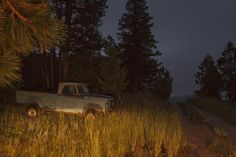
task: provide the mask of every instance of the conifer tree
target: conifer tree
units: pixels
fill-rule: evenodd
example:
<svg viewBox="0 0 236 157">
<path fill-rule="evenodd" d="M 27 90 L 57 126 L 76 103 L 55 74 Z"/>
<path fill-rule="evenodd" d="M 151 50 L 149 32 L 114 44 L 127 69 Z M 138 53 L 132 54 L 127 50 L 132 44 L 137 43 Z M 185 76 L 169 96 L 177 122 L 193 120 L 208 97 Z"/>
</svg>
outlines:
<svg viewBox="0 0 236 157">
<path fill-rule="evenodd" d="M 232 44 L 234 43 L 229 42 L 227 46 L 221 56 L 218 60 L 218 68 L 222 76 L 224 84 L 224 88 L 223 89 L 226 94 L 226 96 L 230 101 L 235 102 L 236 102 L 236 47 Z"/>
<path fill-rule="evenodd" d="M 65 27 L 60 21 L 52 17 L 49 6 L 48 1 L 44 0 L 31 1 L 23 0 L 2 0 L 0 3 L 0 86 L 6 86 L 12 85 L 12 81 L 13 82 L 20 79 L 19 70 L 20 62 L 19 57 L 32 52 L 35 47 L 39 48 L 44 50 L 56 44 L 63 39 L 64 35 L 63 31 Z"/>
<path fill-rule="evenodd" d="M 156 95 L 163 100 L 168 100 L 171 95 L 172 91 L 172 85 L 173 79 L 170 75 L 169 71 L 163 66 L 157 66 L 156 71 L 153 72 L 153 75 L 151 79 L 148 84 L 149 89 L 151 92 L 151 93 Z"/>
<path fill-rule="evenodd" d="M 200 85 L 200 89 L 195 93 L 200 96 L 205 96 L 217 98 L 220 98 L 220 96 L 222 85 L 222 81 L 221 76 L 213 59 L 210 55 L 206 55 L 202 63 L 201 63 L 199 67 L 199 71 L 195 74 L 197 84 Z"/>
<path fill-rule="evenodd" d="M 115 46 L 115 45 L 111 43 L 107 47 L 105 51 L 105 56 L 102 61 L 100 65 L 100 77 L 99 82 L 104 93 L 110 94 L 117 97 L 120 96 L 121 92 L 125 89 L 127 84 L 126 77 L 127 72 L 125 70 L 122 66 L 122 61 L 119 56 L 118 50 Z"/>
<path fill-rule="evenodd" d="M 154 35 L 151 31 L 153 24 L 151 20 L 153 19 L 149 14 L 147 5 L 145 0 L 129 0 L 126 4 L 126 13 L 123 14 L 119 22 L 119 31 L 118 35 L 120 51 L 121 51 L 124 62 L 125 67 L 127 71 L 127 78 L 129 82 L 128 87 L 129 89 L 134 91 L 141 90 L 145 87 L 145 85 L 150 78 L 152 74 L 152 70 L 156 68 L 153 63 L 154 59 L 152 58 L 160 54 L 156 50 L 156 45 L 157 41 L 154 39 Z"/>
<path fill-rule="evenodd" d="M 59 54 L 61 63 L 60 70 L 59 69 L 61 80 L 85 82 L 93 86 L 97 86 L 98 83 L 97 78 L 94 74 L 99 72 L 99 61 L 101 57 L 100 53 L 103 46 L 103 38 L 99 28 L 102 24 L 102 19 L 105 15 L 106 10 L 107 6 L 106 4 L 106 0 L 78 0 L 51 0 L 53 8 L 55 8 L 58 18 L 63 19 L 68 28 L 68 35 L 67 44 L 59 49 Z"/>
</svg>

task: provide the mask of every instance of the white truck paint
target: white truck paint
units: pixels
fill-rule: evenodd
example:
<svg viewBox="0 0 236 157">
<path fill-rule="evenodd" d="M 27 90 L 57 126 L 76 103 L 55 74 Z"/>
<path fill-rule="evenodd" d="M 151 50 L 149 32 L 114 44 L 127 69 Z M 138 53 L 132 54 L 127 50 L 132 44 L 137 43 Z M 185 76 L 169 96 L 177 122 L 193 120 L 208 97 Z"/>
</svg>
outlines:
<svg viewBox="0 0 236 157">
<path fill-rule="evenodd" d="M 44 108 L 60 112 L 75 113 L 84 113 L 89 110 L 91 110 L 99 112 L 103 112 L 110 111 L 114 105 L 114 101 L 113 97 L 102 95 L 95 95 L 89 94 L 89 92 L 86 84 L 80 83 L 60 83 L 58 88 L 58 92 L 57 94 L 49 93 L 38 92 L 28 91 L 17 90 L 16 93 L 16 102 L 22 104 L 35 107 L 33 106 L 37 105 L 40 108 Z"/>
</svg>

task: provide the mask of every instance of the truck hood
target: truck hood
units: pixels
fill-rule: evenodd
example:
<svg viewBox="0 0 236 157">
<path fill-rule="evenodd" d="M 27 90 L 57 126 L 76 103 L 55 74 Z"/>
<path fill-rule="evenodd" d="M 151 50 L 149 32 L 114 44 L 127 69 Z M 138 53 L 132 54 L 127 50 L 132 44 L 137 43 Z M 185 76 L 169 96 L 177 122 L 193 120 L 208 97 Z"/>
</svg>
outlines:
<svg viewBox="0 0 236 157">
<path fill-rule="evenodd" d="M 88 99 L 88 100 L 96 102 L 96 101 L 101 102 L 106 102 L 113 99 L 113 97 L 105 95 L 93 94 L 85 94 L 87 95 L 82 95 L 86 98 L 84 99 Z"/>
<path fill-rule="evenodd" d="M 105 95 L 95 94 L 88 94 L 84 96 L 92 97 L 103 98 L 110 99 L 114 99 L 112 98 L 114 97 Z"/>
</svg>

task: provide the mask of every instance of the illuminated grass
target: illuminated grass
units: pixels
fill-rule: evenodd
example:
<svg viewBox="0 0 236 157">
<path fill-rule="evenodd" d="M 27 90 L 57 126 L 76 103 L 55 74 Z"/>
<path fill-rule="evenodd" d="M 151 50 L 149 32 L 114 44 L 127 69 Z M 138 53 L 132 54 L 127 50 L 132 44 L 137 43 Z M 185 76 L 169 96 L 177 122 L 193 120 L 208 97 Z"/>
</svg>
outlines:
<svg viewBox="0 0 236 157">
<path fill-rule="evenodd" d="M 184 141 L 183 131 L 179 120 L 176 113 L 172 110 L 153 106 L 137 107 L 137 105 L 133 105 L 134 107 L 120 109 L 119 111 L 98 117 L 92 121 L 85 121 L 76 115 L 69 115 L 54 113 L 44 114 L 34 119 L 28 119 L 20 112 L 15 109 L 8 109 L 0 115 L 0 155 L 11 156 L 41 156 L 56 157 L 60 156 L 73 157 L 121 157 L 136 151 L 136 146 L 139 145 L 149 152 L 149 156 L 158 157 L 163 150 L 168 154 L 168 157 L 172 157 L 176 156 L 180 148 L 183 147 Z"/>
</svg>

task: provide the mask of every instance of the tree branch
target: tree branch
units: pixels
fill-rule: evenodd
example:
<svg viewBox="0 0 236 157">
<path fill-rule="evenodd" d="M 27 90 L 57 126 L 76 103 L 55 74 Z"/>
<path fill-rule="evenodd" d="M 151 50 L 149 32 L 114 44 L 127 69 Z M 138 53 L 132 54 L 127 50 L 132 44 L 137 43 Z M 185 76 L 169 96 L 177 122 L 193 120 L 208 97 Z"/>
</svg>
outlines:
<svg viewBox="0 0 236 157">
<path fill-rule="evenodd" d="M 14 6 L 8 1 L 6 2 L 6 6 L 8 6 L 12 11 L 12 15 L 15 15 L 19 18 L 26 23 L 31 24 L 32 24 L 32 21 L 28 19 L 28 18 L 23 16 L 22 14 L 18 12 Z"/>
</svg>

